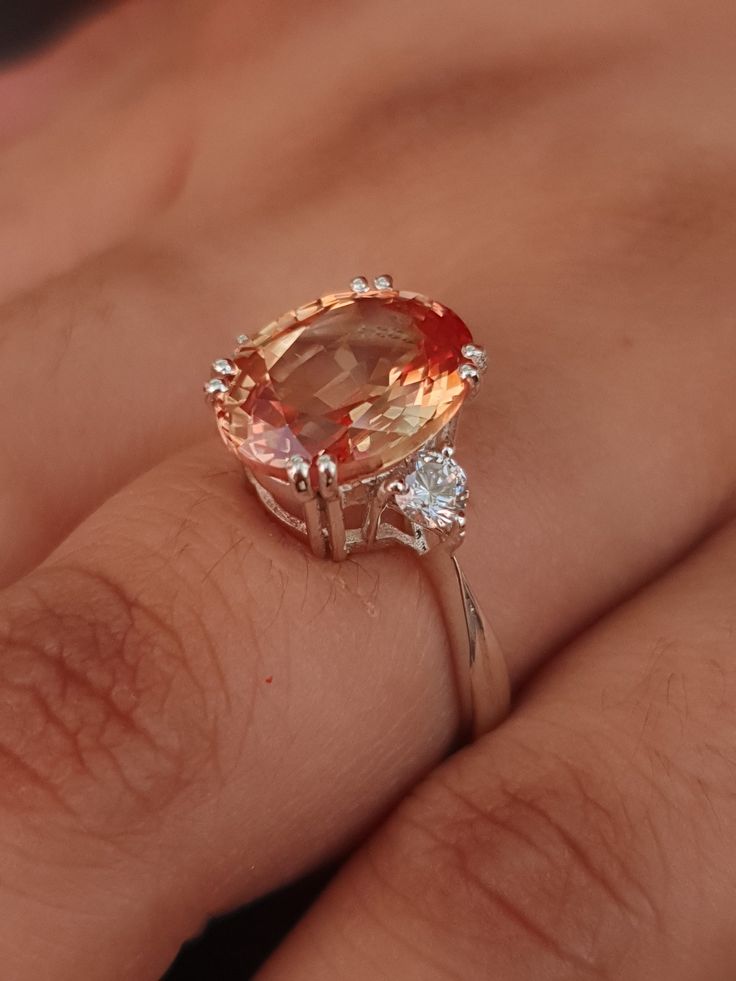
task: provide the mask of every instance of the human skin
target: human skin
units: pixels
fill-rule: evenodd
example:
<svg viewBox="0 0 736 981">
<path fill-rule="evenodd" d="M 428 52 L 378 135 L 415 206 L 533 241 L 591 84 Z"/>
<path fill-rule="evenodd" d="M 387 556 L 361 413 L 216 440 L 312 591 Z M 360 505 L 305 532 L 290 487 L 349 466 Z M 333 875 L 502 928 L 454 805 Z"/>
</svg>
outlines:
<svg viewBox="0 0 736 981">
<path fill-rule="evenodd" d="M 311 4 L 131 0 L 36 58 L 0 74 L 0 442 L 3 471 L 0 524 L 0 958 L 10 979 L 155 979 L 208 916 L 243 903 L 333 857 L 354 852 L 323 896 L 263 970 L 263 979 L 475 978 L 718 981 L 736 975 L 736 774 L 736 678 L 734 662 L 736 431 L 733 161 L 736 150 L 736 14 L 727 3 L 607 3 Z M 518 699 L 505 725 L 448 759 L 458 722 L 445 633 L 419 564 L 399 551 L 332 564 L 315 560 L 260 512 L 216 438 L 198 392 L 208 365 L 240 333 L 353 276 L 385 271 L 457 309 L 492 358 L 481 397 L 466 408 L 457 453 L 470 474 L 472 501 L 462 562 L 506 654 Z"/>
</svg>

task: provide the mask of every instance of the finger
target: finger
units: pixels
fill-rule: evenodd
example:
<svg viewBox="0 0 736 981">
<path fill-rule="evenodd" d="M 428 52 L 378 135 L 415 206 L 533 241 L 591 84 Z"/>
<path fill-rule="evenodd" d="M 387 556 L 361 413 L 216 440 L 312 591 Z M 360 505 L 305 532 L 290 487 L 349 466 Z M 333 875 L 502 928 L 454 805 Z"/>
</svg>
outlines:
<svg viewBox="0 0 736 981">
<path fill-rule="evenodd" d="M 609 978 L 711 981 L 736 975 L 736 932 L 733 925 L 736 726 L 733 630 L 736 572 L 736 528 L 731 526 L 675 571 L 589 633 L 546 670 L 515 715 L 499 731 L 452 758 L 423 783 L 337 877 L 259 977 L 264 981 L 352 978 L 440 979 L 501 977 L 510 981 Z"/>
<path fill-rule="evenodd" d="M 150 65 L 152 31 L 140 31 L 142 75 L 122 117 L 103 102 L 88 124 L 90 133 L 115 131 L 112 145 L 74 170 L 74 192 L 41 176 L 49 152 L 33 154 L 31 187 L 47 186 L 66 201 L 87 197 L 91 178 L 111 186 L 107 166 L 115 165 L 113 220 L 123 217 L 129 244 L 30 291 L 4 308 L 0 392 L 4 479 L 1 525 L 5 582 L 27 570 L 110 493 L 169 453 L 205 433 L 209 423 L 194 398 L 204 368 L 233 334 L 256 327 L 287 306 L 347 280 L 355 271 L 335 228 L 361 227 L 360 266 L 383 268 L 390 240 L 401 284 L 429 290 L 458 308 L 493 354 L 486 420 L 476 413 L 473 452 L 489 459 L 473 489 L 490 536 L 465 548 L 475 577 L 488 580 L 488 599 L 511 616 L 518 587 L 546 605 L 529 626 L 554 616 L 562 638 L 583 603 L 599 611 L 683 550 L 722 507 L 733 479 L 731 365 L 734 352 L 728 213 L 716 203 L 728 195 L 728 174 L 693 146 L 692 101 L 677 96 L 690 77 L 683 69 L 682 47 L 728 34 L 711 15 L 666 35 L 657 69 L 633 55 L 644 44 L 642 19 L 616 14 L 604 23 L 573 3 L 581 17 L 533 17 L 538 46 L 513 26 L 522 13 L 466 4 L 465 16 L 448 26 L 441 4 L 428 8 L 436 26 L 408 56 L 404 38 L 416 28 L 407 10 L 389 35 L 358 6 L 343 10 L 342 33 L 365 39 L 355 57 L 337 60 L 320 20 L 297 22 L 261 53 L 261 70 L 253 75 L 246 45 L 220 69 L 201 53 L 232 42 L 234 18 L 249 16 L 243 5 L 192 5 L 182 16 L 203 47 L 184 52 L 174 31 L 169 54 Z M 400 139 L 394 127 L 365 127 L 365 119 L 382 119 L 387 93 L 376 88 L 372 40 L 391 67 L 394 103 L 427 121 L 426 139 Z M 193 177 L 163 222 L 157 208 L 167 187 L 191 161 Z M 254 146 L 282 147 L 281 157 L 300 160 L 303 179 L 295 199 L 292 177 Z M 84 235 L 89 223 L 35 202 L 34 222 L 53 220 Z M 28 365 L 43 382 L 46 412 L 28 416 Z M 460 79 L 453 95 L 419 70 L 429 56 L 443 77 Z M 691 324 L 703 324 L 702 269 L 708 268 L 708 345 Z M 615 152 L 600 119 L 629 119 Z M 381 178 L 381 207 L 362 191 L 364 169 Z M 207 104 L 207 125 L 193 131 L 183 107 Z M 729 69 L 733 61 L 714 45 L 708 55 L 713 72 Z M 732 118 L 726 102 L 718 146 L 728 146 Z M 38 254 L 38 225 L 24 233 L 25 253 Z M 129 179 L 149 174 L 149 197 L 132 188 Z M 340 186 L 325 197 L 325 176 L 338 173 Z M 607 547 L 628 564 L 597 562 Z M 244 102 L 264 104 L 263 114 L 242 114 Z M 318 83 L 309 66 L 316 57 L 326 68 Z M 161 142 L 129 136 L 155 128 Z M 518 119 L 518 139 L 508 140 L 509 118 Z M 332 137 L 339 114 L 346 114 L 337 145 Z M 652 133 L 651 118 L 666 119 L 669 126 Z M 641 154 L 643 128 L 653 149 Z M 288 235 L 280 222 L 288 201 Z M 466 99 L 468 77 L 478 98 Z"/>
<path fill-rule="evenodd" d="M 219 444 L 189 452 L 151 472 L 88 519 L 46 564 L 3 595 L 2 720 L 3 812 L 7 839 L 19 838 L 24 859 L 7 879 L 31 897 L 8 922 L 21 938 L 31 916 L 49 942 L 63 935 L 57 962 L 81 964 L 94 955 L 100 979 L 115 964 L 122 945 L 133 945 L 157 970 L 209 912 L 247 900 L 345 848 L 412 783 L 447 752 L 457 728 L 457 703 L 447 655 L 447 638 L 417 562 L 400 551 L 335 565 L 318 562 L 262 514 Z M 60 883 L 47 875 L 60 861 L 59 848 L 66 865 L 61 910 L 38 911 L 39 895 L 54 895 Z M 138 897 L 134 918 L 121 907 L 132 889 Z M 78 913 L 89 911 L 89 897 L 94 897 L 95 932 Z M 100 934 L 107 936 L 107 962 L 99 961 Z M 514 619 L 521 626 L 535 610 L 517 609 Z"/>
<path fill-rule="evenodd" d="M 457 729 L 457 710 L 443 626 L 412 554 L 368 557 L 339 564 L 317 562 L 278 526 L 268 523 L 217 443 L 163 465 L 90 518 L 43 567 L 4 593 L 0 602 L 0 859 L 1 951 L 7 951 L 8 974 L 18 981 L 37 976 L 38 963 L 54 963 L 54 978 L 158 978 L 178 947 L 213 912 L 247 900 L 346 847 L 418 776 L 446 753 Z"/>
<path fill-rule="evenodd" d="M 101 933 L 109 939 L 97 977 L 112 969 L 122 945 L 133 945 L 157 970 L 207 913 L 246 900 L 348 846 L 407 786 L 447 752 L 457 727 L 457 708 L 442 626 L 418 565 L 401 551 L 338 564 L 320 563 L 264 516 L 220 446 L 212 445 L 164 464 L 97 511 L 40 570 L 3 595 L 4 649 L 1 665 L 4 813 L 20 815 L 6 830 L 8 840 L 18 837 L 24 857 L 8 880 L 32 898 L 15 910 L 14 935 L 23 937 L 31 916 L 48 940 L 64 936 L 57 962 L 79 965 L 98 953 Z M 66 865 L 61 909 L 38 910 L 39 898 L 60 888 L 47 871 L 58 867 L 60 847 Z M 120 907 L 133 890 L 138 897 L 134 917 Z M 95 931 L 91 936 L 86 915 L 94 895 Z M 535 611 L 518 609 L 514 620 L 521 624 Z"/>
</svg>

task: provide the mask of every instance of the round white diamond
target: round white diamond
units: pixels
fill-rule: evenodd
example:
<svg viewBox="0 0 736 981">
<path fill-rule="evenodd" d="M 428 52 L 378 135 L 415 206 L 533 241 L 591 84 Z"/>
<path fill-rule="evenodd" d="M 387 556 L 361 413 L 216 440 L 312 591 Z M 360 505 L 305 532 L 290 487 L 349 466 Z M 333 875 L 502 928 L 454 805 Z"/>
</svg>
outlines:
<svg viewBox="0 0 736 981">
<path fill-rule="evenodd" d="M 438 452 L 427 452 L 418 458 L 413 471 L 404 478 L 404 491 L 396 495 L 395 502 L 398 508 L 411 520 L 430 529 L 448 529 L 462 516 L 467 498 L 467 481 L 465 473 L 452 457 Z"/>
<path fill-rule="evenodd" d="M 212 363 L 212 370 L 221 376 L 234 377 L 237 373 L 237 369 L 233 362 L 228 359 L 218 359 Z"/>
<path fill-rule="evenodd" d="M 391 289 L 393 285 L 393 281 L 391 276 L 387 274 L 378 275 L 374 280 L 374 285 L 376 289 L 381 290 Z"/>
<path fill-rule="evenodd" d="M 362 276 L 358 276 L 353 279 L 350 284 L 351 290 L 355 293 L 364 293 L 368 291 L 370 287 L 366 278 Z"/>
<path fill-rule="evenodd" d="M 237 336 L 236 341 L 237 345 L 244 345 L 248 342 L 249 338 L 247 334 L 242 333 Z"/>
<path fill-rule="evenodd" d="M 205 383 L 204 388 L 206 394 L 212 396 L 219 394 L 224 394 L 228 392 L 228 386 L 224 380 L 218 377 L 219 378 L 212 378 Z"/>
</svg>

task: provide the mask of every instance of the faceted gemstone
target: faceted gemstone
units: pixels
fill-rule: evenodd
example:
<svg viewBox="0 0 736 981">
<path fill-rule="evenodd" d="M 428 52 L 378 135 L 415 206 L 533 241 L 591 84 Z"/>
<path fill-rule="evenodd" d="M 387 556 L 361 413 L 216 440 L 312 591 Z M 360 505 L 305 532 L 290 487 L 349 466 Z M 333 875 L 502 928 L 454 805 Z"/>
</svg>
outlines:
<svg viewBox="0 0 736 981">
<path fill-rule="evenodd" d="M 451 458 L 437 452 L 427 452 L 417 460 L 414 470 L 404 479 L 405 491 L 395 496 L 395 503 L 404 514 L 415 522 L 431 529 L 447 529 L 463 512 L 467 498 L 466 475 L 460 466 Z"/>
<path fill-rule="evenodd" d="M 446 424 L 460 408 L 467 390 L 459 372 L 463 346 L 471 342 L 470 332 L 456 314 L 441 305 L 410 296 L 337 296 L 307 311 L 303 319 L 276 323 L 252 340 L 252 348 L 235 356 L 240 371 L 230 395 L 238 404 L 231 407 L 227 431 L 248 466 L 275 477 L 281 475 L 293 456 L 300 456 L 311 462 L 324 453 L 336 457 L 340 482 L 384 471 L 415 451 Z"/>
</svg>

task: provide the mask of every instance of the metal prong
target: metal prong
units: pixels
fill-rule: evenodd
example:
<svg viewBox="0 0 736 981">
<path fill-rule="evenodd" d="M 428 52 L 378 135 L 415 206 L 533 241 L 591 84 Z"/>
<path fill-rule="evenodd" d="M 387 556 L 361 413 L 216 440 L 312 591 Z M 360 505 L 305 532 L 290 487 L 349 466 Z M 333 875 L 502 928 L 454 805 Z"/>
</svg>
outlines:
<svg viewBox="0 0 736 981">
<path fill-rule="evenodd" d="M 464 381 L 471 394 L 476 394 L 480 384 L 481 379 L 479 370 L 473 365 L 469 363 L 462 363 L 458 370 L 459 377 Z"/>
<path fill-rule="evenodd" d="M 287 476 L 290 484 L 297 497 L 301 500 L 308 500 L 314 496 L 314 492 L 311 485 L 310 478 L 310 467 L 309 463 L 306 459 L 299 456 L 293 456 L 289 462 L 286 469 Z"/>
<path fill-rule="evenodd" d="M 347 557 L 345 524 L 339 492 L 337 464 L 335 459 L 327 454 L 322 454 L 316 461 L 319 491 L 326 520 L 330 552 L 333 560 L 340 561 Z"/>
<path fill-rule="evenodd" d="M 363 531 L 365 542 L 369 548 L 375 543 L 382 512 L 388 502 L 398 494 L 406 492 L 406 486 L 401 479 L 392 478 L 379 485 L 371 499 Z"/>
<path fill-rule="evenodd" d="M 486 370 L 488 366 L 488 357 L 484 348 L 474 344 L 467 344 L 462 347 L 461 352 L 463 357 L 467 358 L 469 362 L 478 369 L 479 373 L 483 374 Z"/>
<path fill-rule="evenodd" d="M 384 503 L 397 495 L 405 493 L 407 489 L 405 482 L 400 479 L 395 478 L 388 481 L 381 486 L 380 490 L 384 499 Z"/>
<path fill-rule="evenodd" d="M 447 551 L 452 552 L 456 550 L 462 543 L 465 537 L 466 529 L 466 520 L 464 515 L 458 515 L 454 520 L 444 541 L 444 546 Z"/>
<path fill-rule="evenodd" d="M 442 456 L 447 459 L 452 459 L 454 456 L 454 447 L 450 445 L 445 445 L 441 451 Z"/>
<path fill-rule="evenodd" d="M 237 375 L 238 370 L 235 364 L 230 359 L 222 358 L 214 361 L 211 366 L 214 373 L 222 377 L 232 378 Z"/>
<path fill-rule="evenodd" d="M 320 494 L 325 501 L 336 496 L 338 492 L 337 477 L 337 465 L 335 459 L 327 454 L 320 455 L 316 462 Z"/>
<path fill-rule="evenodd" d="M 229 387 L 225 381 L 219 377 L 214 377 L 207 381 L 203 387 L 206 397 L 209 402 L 213 403 L 228 393 Z"/>
<path fill-rule="evenodd" d="M 310 464 L 306 459 L 299 456 L 291 457 L 286 469 L 287 478 L 294 494 L 299 502 L 302 503 L 307 536 L 313 553 L 320 558 L 325 556 L 325 539 L 322 529 L 321 509 L 310 480 Z"/>
<path fill-rule="evenodd" d="M 329 543 L 332 559 L 336 561 L 342 561 L 347 557 L 346 534 L 341 501 L 338 496 L 324 503 Z"/>
</svg>

